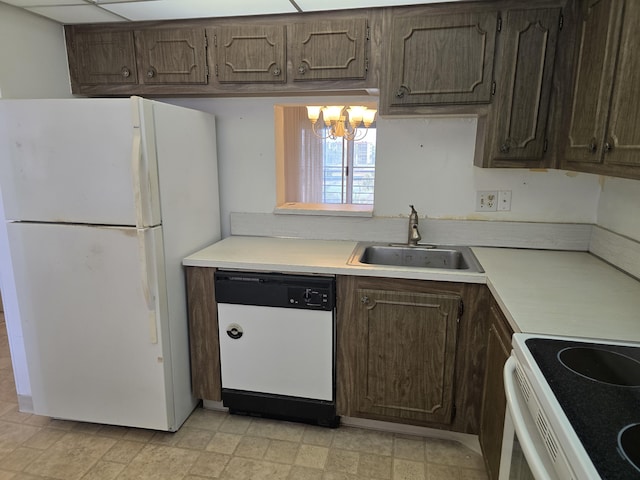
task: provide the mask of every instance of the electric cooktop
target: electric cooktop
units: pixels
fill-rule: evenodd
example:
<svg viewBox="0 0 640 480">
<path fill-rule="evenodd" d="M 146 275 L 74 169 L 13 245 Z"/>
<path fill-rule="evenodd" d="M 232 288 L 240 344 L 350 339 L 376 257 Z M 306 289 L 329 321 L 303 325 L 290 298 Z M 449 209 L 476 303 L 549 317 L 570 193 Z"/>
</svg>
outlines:
<svg viewBox="0 0 640 480">
<path fill-rule="evenodd" d="M 585 341 L 538 338 L 528 338 L 525 343 L 597 471 L 602 479 L 619 480 L 640 478 L 640 345 L 615 345 Z"/>
</svg>

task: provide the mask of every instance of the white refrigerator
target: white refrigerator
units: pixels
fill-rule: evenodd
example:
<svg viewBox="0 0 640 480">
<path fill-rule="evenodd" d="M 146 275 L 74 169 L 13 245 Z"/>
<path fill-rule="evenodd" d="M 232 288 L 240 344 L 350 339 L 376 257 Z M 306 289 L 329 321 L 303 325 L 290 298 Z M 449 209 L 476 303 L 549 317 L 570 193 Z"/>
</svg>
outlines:
<svg viewBox="0 0 640 480">
<path fill-rule="evenodd" d="M 215 123 L 211 114 L 134 97 L 119 99 L 0 100 L 0 178 L 7 242 L 0 242 L 0 260 L 13 272 L 8 290 L 15 292 L 17 308 L 12 312 L 20 318 L 7 318 L 7 322 L 20 321 L 34 413 L 58 418 L 169 431 L 177 431 L 197 404 L 191 393 L 186 295 L 182 258 L 220 239 L 220 228 Z"/>
</svg>

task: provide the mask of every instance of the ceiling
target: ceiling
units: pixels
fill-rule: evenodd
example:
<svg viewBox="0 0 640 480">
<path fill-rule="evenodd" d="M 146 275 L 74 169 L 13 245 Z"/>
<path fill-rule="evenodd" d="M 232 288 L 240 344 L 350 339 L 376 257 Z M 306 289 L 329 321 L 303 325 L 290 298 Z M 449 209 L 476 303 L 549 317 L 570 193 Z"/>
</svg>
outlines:
<svg viewBox="0 0 640 480">
<path fill-rule="evenodd" d="M 456 0 L 251 0 L 2 0 L 2 2 L 21 8 L 64 24 L 180 19 L 288 13 L 320 11 L 359 8 L 432 3 Z"/>
</svg>

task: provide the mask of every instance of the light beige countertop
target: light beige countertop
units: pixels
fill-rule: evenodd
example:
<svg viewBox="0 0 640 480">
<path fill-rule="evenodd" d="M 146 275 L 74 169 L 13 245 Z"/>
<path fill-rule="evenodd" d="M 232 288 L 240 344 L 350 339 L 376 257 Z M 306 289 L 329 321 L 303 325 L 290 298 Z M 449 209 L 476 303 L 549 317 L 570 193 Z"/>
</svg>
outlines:
<svg viewBox="0 0 640 480">
<path fill-rule="evenodd" d="M 640 282 L 587 252 L 576 252 L 495 248 L 473 248 L 474 253 L 487 273 L 487 285 L 515 330 L 530 333 L 561 335 L 640 342 Z"/>
<path fill-rule="evenodd" d="M 245 270 L 274 271 L 290 273 L 333 274 L 375 276 L 442 281 L 451 281 L 467 283 L 486 283 L 486 276 L 482 273 L 470 273 L 465 271 L 376 265 L 368 265 L 354 266 L 347 263 L 358 242 L 350 241 L 317 240 L 265 237 L 231 236 L 185 258 L 183 262 L 184 266 L 198 266 Z"/>
<path fill-rule="evenodd" d="M 560 251 L 478 247 L 472 249 L 486 273 L 471 273 L 449 270 L 378 266 L 354 266 L 346 264 L 358 242 L 233 236 L 212 245 L 184 259 L 183 265 L 246 270 L 325 274 L 357 275 L 487 284 L 515 331 L 640 342 L 640 282 L 588 253 Z"/>
</svg>

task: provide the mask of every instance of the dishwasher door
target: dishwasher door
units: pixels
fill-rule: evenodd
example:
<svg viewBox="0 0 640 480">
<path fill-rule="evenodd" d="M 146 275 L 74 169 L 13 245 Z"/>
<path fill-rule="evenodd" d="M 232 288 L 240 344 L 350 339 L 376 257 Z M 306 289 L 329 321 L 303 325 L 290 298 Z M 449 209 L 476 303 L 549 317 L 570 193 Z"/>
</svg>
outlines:
<svg viewBox="0 0 640 480">
<path fill-rule="evenodd" d="M 331 401 L 333 397 L 333 312 L 248 305 L 218 304 L 222 388 L 291 396 Z"/>
<path fill-rule="evenodd" d="M 315 423 L 335 428 L 339 422 L 335 405 L 335 278 L 330 277 L 261 273 L 218 271 L 215 278 L 215 292 L 218 310 L 222 395 L 223 404 L 233 413 L 268 416 Z"/>
</svg>

